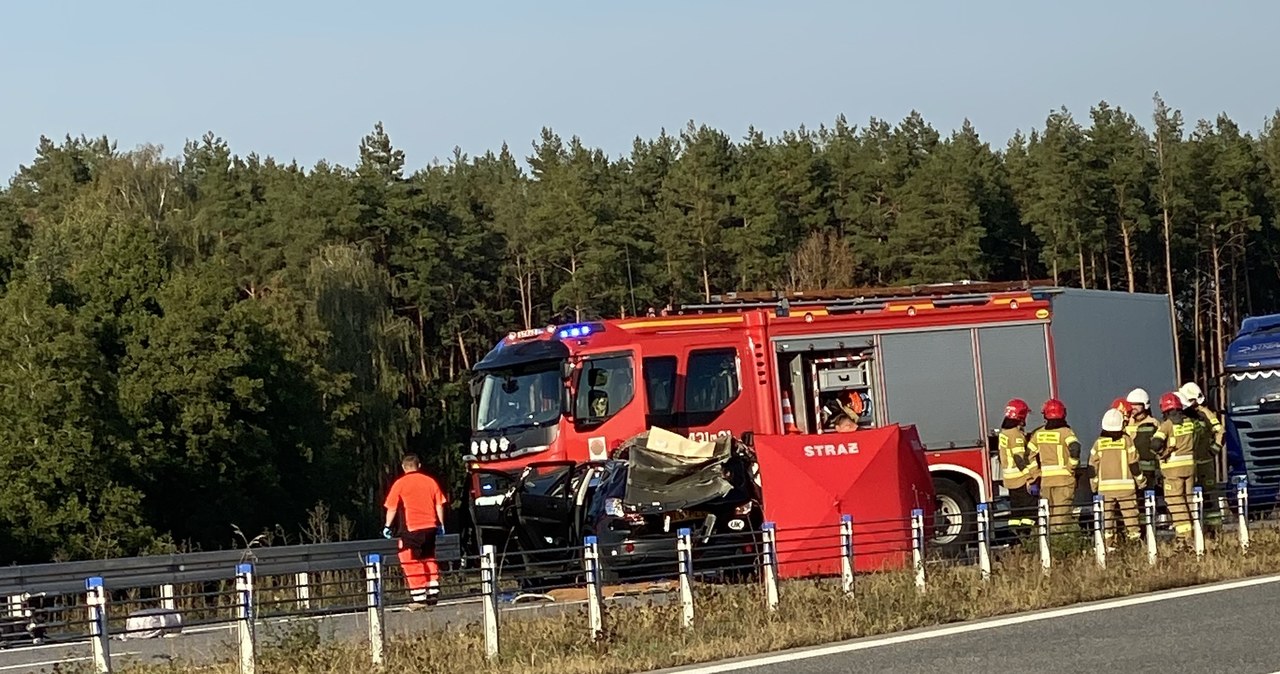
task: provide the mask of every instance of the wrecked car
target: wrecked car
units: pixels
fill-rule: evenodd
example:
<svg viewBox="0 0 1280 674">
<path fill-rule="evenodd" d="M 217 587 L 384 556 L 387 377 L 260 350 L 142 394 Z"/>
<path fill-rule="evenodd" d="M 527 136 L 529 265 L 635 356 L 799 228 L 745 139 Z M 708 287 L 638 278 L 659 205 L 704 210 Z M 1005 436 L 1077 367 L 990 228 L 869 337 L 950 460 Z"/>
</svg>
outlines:
<svg viewBox="0 0 1280 674">
<path fill-rule="evenodd" d="M 679 529 L 690 529 L 695 571 L 752 572 L 757 541 L 763 518 L 755 457 L 749 447 L 727 436 L 712 442 L 696 442 L 657 427 L 628 440 L 607 460 L 582 464 L 566 461 L 531 464 L 507 487 L 500 520 L 487 527 L 485 542 L 495 545 L 511 575 L 543 577 L 547 583 L 557 582 L 556 575 L 580 572 L 582 555 L 576 550 L 586 536 L 597 536 L 604 579 L 671 577 L 676 571 L 676 539 Z"/>
</svg>

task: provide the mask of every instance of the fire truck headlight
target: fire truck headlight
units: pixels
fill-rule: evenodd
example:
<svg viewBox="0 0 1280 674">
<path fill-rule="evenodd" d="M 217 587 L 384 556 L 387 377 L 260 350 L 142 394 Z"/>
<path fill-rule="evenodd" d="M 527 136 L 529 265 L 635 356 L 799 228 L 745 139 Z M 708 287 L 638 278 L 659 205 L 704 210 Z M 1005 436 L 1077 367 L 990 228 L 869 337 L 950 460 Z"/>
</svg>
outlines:
<svg viewBox="0 0 1280 674">
<path fill-rule="evenodd" d="M 498 451 L 503 452 L 507 452 L 510 446 L 510 442 L 507 438 L 503 437 L 498 442 Z"/>
<path fill-rule="evenodd" d="M 471 454 L 474 456 L 479 454 L 480 450 L 480 442 L 473 440 L 471 443 Z"/>
</svg>

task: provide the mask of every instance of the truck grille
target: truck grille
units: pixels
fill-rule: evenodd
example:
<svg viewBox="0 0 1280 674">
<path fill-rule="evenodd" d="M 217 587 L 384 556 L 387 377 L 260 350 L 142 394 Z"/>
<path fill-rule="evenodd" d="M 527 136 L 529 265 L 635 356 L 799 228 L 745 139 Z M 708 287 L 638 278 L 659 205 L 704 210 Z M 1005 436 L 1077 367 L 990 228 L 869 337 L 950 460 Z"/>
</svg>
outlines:
<svg viewBox="0 0 1280 674">
<path fill-rule="evenodd" d="M 1255 417 L 1247 421 L 1239 419 L 1234 420 L 1234 425 L 1238 430 L 1247 470 L 1256 484 L 1280 484 L 1280 415 L 1269 417 Z"/>
</svg>

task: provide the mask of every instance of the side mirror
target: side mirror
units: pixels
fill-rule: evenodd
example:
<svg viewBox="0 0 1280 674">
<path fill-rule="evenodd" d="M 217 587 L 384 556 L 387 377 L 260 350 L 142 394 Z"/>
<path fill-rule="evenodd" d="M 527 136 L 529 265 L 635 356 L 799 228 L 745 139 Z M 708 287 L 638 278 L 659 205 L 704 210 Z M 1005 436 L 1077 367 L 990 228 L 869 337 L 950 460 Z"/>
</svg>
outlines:
<svg viewBox="0 0 1280 674">
<path fill-rule="evenodd" d="M 561 362 L 560 369 L 561 378 L 565 380 L 569 380 L 572 378 L 574 371 L 574 364 L 567 360 Z"/>
</svg>

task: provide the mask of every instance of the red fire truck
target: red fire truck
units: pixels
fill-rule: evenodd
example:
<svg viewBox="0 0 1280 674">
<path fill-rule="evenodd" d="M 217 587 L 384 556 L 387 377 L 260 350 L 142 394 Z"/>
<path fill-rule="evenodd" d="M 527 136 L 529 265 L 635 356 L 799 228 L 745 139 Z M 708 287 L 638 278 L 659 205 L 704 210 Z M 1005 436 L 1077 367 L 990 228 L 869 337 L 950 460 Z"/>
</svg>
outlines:
<svg viewBox="0 0 1280 674">
<path fill-rule="evenodd" d="M 936 493 L 935 545 L 963 545 L 975 531 L 972 514 L 978 501 L 999 501 L 1003 493 L 991 441 L 1009 398 L 1024 398 L 1036 409 L 1049 397 L 1061 398 L 1086 450 L 1096 436 L 1100 417 L 1113 399 L 1141 386 L 1156 395 L 1177 386 L 1168 296 L 1052 287 L 1047 283 L 964 283 L 856 291 L 730 294 L 706 304 L 682 306 L 658 316 L 602 320 L 512 332 L 475 366 L 473 432 L 468 455 L 474 513 L 497 505 L 504 490 L 500 477 L 534 463 L 602 461 L 626 439 L 655 425 L 699 440 L 727 434 L 829 434 L 830 410 L 852 416 L 863 429 L 893 423 L 914 424 L 926 449 Z"/>
</svg>

